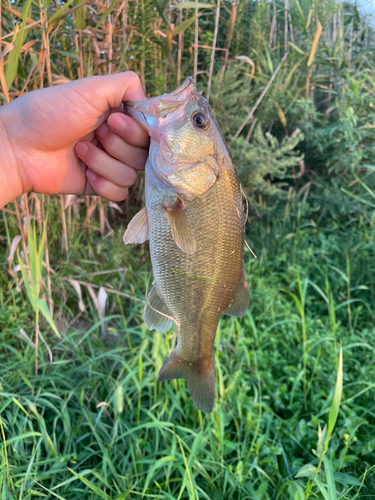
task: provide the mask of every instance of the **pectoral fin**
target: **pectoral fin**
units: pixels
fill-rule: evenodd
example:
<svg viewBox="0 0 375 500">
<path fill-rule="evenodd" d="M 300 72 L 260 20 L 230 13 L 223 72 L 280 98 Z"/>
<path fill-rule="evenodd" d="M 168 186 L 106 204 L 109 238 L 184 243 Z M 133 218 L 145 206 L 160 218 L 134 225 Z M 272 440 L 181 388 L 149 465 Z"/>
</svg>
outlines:
<svg viewBox="0 0 375 500">
<path fill-rule="evenodd" d="M 156 284 L 154 284 L 148 296 L 146 305 L 144 311 L 144 321 L 147 327 L 151 330 L 155 329 L 157 331 L 161 333 L 165 333 L 171 329 L 173 323 L 171 317 L 172 317 L 171 313 L 163 300 L 160 296 Z"/>
<path fill-rule="evenodd" d="M 249 289 L 246 280 L 244 272 L 242 272 L 242 275 L 236 289 L 235 294 L 233 301 L 224 313 L 230 316 L 241 317 L 246 313 L 248 307 L 249 301 Z"/>
<path fill-rule="evenodd" d="M 195 253 L 196 248 L 196 244 L 194 235 L 188 220 L 179 202 L 176 202 L 175 206 L 171 209 L 166 208 L 165 211 L 168 221 L 172 236 L 176 244 L 183 252 L 191 255 Z"/>
<path fill-rule="evenodd" d="M 139 243 L 139 244 L 149 239 L 149 227 L 147 211 L 146 207 L 145 207 L 137 213 L 130 222 L 127 228 L 123 237 L 124 244 Z"/>
</svg>

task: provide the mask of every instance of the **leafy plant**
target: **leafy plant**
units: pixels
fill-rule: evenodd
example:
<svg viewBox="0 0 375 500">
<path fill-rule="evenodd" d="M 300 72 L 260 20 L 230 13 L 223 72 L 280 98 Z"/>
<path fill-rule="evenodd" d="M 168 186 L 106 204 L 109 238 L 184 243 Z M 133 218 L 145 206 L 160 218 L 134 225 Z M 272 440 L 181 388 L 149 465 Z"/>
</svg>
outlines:
<svg viewBox="0 0 375 500">
<path fill-rule="evenodd" d="M 28 243 L 28 271 L 20 257 L 19 262 L 25 287 L 29 301 L 35 313 L 35 371 L 37 374 L 38 368 L 38 345 L 39 337 L 43 338 L 40 332 L 39 321 L 39 312 L 45 318 L 57 337 L 61 338 L 45 299 L 46 298 L 40 297 L 42 282 L 42 277 L 43 261 L 46 236 L 47 218 L 44 223 L 41 237 L 38 243 L 37 239 L 36 228 L 28 225 L 28 235 L 27 239 Z"/>
</svg>

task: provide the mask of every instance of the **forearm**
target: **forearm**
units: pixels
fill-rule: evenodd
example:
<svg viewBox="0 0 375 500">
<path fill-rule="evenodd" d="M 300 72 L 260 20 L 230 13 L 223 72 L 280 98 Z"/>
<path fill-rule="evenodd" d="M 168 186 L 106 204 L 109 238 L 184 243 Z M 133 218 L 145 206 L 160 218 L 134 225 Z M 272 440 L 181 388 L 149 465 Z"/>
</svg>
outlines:
<svg viewBox="0 0 375 500">
<path fill-rule="evenodd" d="M 15 156 L 13 153 L 11 143 L 9 139 L 9 132 L 10 126 L 7 125 L 8 117 L 5 109 L 0 107 L 0 208 L 23 193 L 23 186 Z"/>
</svg>

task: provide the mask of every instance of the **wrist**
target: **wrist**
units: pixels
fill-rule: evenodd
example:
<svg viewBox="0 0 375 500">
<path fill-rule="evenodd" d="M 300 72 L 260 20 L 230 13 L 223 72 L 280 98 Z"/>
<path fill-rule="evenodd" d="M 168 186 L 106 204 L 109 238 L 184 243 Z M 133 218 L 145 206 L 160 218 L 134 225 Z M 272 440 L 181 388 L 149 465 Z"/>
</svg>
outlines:
<svg viewBox="0 0 375 500">
<path fill-rule="evenodd" d="M 0 208 L 20 195 L 25 191 L 16 158 L 13 151 L 10 139 L 11 129 L 10 122 L 8 117 L 7 108 L 13 104 L 8 104 L 0 108 Z"/>
</svg>

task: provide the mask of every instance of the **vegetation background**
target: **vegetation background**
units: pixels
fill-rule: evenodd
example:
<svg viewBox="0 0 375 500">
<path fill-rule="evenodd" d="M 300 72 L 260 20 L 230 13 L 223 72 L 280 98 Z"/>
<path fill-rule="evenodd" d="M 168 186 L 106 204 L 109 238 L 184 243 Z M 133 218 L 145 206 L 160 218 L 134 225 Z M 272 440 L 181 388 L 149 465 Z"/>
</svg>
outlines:
<svg viewBox="0 0 375 500">
<path fill-rule="evenodd" d="M 148 95 L 157 95 L 175 88 L 190 74 L 212 106 L 232 152 L 249 204 L 247 239 L 257 258 L 245 253 L 245 267 L 251 294 L 249 310 L 243 320 L 222 317 L 216 340 L 218 397 L 212 415 L 202 414 L 193 407 L 183 381 L 157 384 L 156 377 L 174 337 L 148 331 L 141 318 L 151 271 L 147 245 L 125 248 L 121 241 L 126 224 L 143 203 L 143 179 L 141 175 L 127 202 L 116 204 L 90 197 L 25 195 L 2 210 L 0 230 L 0 405 L 0 494 L 2 499 L 142 499 L 279 500 L 375 498 L 375 397 L 375 249 L 374 139 L 375 67 L 374 30 L 355 4 L 330 0 L 204 0 L 196 1 L 158 0 L 0 0 L 0 104 L 33 90 L 86 76 L 136 70 Z"/>
</svg>

